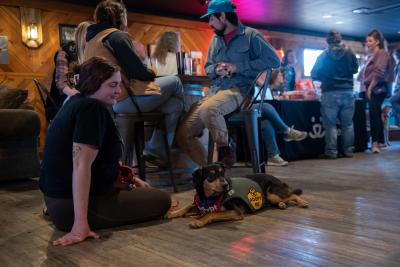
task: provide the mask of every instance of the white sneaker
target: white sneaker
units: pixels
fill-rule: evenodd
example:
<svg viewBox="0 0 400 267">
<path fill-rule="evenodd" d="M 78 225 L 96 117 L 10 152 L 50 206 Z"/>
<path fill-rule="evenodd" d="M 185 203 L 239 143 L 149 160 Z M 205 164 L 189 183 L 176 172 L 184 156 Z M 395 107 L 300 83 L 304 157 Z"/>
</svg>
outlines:
<svg viewBox="0 0 400 267">
<path fill-rule="evenodd" d="M 372 145 L 371 151 L 373 151 L 371 152 L 376 154 L 381 152 L 380 151 L 380 150 L 377 142 L 374 142 Z"/>
<path fill-rule="evenodd" d="M 288 162 L 284 160 L 278 155 L 278 154 L 270 158 L 268 158 L 267 165 L 268 166 L 287 166 L 288 164 Z"/>
<path fill-rule="evenodd" d="M 299 131 L 293 128 L 289 128 L 287 133 L 285 135 L 284 139 L 286 142 L 293 141 L 300 141 L 306 138 L 307 136 L 307 132 L 301 131 Z"/>
</svg>

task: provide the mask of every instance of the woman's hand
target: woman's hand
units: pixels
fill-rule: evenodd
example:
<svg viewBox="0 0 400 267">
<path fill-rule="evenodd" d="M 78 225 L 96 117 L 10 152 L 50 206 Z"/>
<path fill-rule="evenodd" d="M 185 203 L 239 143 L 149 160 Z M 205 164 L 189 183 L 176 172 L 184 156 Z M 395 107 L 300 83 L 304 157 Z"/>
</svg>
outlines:
<svg viewBox="0 0 400 267">
<path fill-rule="evenodd" d="M 134 180 L 134 186 L 138 188 L 142 187 L 145 188 L 151 188 L 151 185 L 137 177 L 135 177 Z"/>
<path fill-rule="evenodd" d="M 72 245 L 81 242 L 85 240 L 89 237 L 96 239 L 100 238 L 99 237 L 95 232 L 91 231 L 89 226 L 87 222 L 74 222 L 74 224 L 71 230 L 71 232 L 58 239 L 54 241 L 53 240 L 53 245 L 57 246 L 59 245 L 63 246 Z"/>
<path fill-rule="evenodd" d="M 367 97 L 370 101 L 371 99 L 371 91 L 373 90 L 368 89 L 367 92 Z"/>
</svg>

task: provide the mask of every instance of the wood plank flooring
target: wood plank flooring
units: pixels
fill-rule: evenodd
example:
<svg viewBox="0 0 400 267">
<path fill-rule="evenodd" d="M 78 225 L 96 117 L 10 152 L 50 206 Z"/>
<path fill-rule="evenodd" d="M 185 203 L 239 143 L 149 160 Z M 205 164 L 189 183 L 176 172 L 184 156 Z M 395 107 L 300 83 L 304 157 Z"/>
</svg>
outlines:
<svg viewBox="0 0 400 267">
<path fill-rule="evenodd" d="M 41 217 L 41 195 L 38 189 L 36 180 L 0 183 L 0 266 L 400 266 L 400 142 L 394 142 L 392 146 L 378 155 L 373 155 L 369 152 L 357 153 L 353 159 L 321 160 L 309 160 L 290 162 L 288 167 L 269 167 L 268 172 L 287 182 L 292 186 L 302 188 L 304 193 L 304 198 L 310 202 L 310 208 L 306 209 L 291 207 L 286 210 L 268 209 L 254 215 L 250 215 L 241 221 L 218 223 L 196 230 L 189 229 L 187 225 L 190 219 L 182 218 L 169 221 L 160 221 L 100 231 L 102 238 L 98 240 L 90 240 L 71 247 L 54 247 L 48 242 L 63 234 L 53 229 L 52 224 Z M 193 189 L 172 195 L 183 205 L 191 201 L 193 196 Z M 248 173 L 250 169 L 241 168 L 233 170 L 233 176 Z"/>
</svg>

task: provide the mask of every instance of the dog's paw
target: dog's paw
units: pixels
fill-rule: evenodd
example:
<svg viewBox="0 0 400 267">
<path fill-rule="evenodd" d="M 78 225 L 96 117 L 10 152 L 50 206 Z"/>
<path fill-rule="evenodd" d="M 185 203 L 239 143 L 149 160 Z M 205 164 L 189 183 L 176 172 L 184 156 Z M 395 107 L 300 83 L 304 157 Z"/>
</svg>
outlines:
<svg viewBox="0 0 400 267">
<path fill-rule="evenodd" d="M 309 207 L 309 203 L 306 201 L 302 201 L 304 202 L 300 202 L 298 203 L 298 207 L 303 208 L 308 208 Z"/>
<path fill-rule="evenodd" d="M 189 227 L 193 229 L 197 229 L 202 227 L 206 224 L 205 223 L 199 220 L 194 220 L 189 223 Z"/>
<path fill-rule="evenodd" d="M 279 208 L 282 209 L 286 209 L 287 207 L 287 205 L 283 202 L 279 202 L 278 205 Z"/>
</svg>

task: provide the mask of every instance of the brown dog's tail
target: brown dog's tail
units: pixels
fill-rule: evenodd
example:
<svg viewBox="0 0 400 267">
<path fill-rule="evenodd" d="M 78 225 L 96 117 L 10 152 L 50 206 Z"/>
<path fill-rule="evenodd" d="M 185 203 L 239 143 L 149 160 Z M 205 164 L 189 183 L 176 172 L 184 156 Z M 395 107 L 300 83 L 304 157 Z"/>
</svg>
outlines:
<svg viewBox="0 0 400 267">
<path fill-rule="evenodd" d="M 300 189 L 294 189 L 292 193 L 299 196 L 302 194 L 302 190 Z"/>
</svg>

